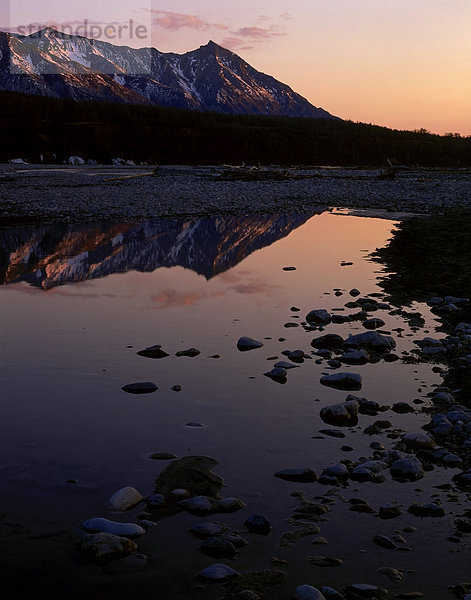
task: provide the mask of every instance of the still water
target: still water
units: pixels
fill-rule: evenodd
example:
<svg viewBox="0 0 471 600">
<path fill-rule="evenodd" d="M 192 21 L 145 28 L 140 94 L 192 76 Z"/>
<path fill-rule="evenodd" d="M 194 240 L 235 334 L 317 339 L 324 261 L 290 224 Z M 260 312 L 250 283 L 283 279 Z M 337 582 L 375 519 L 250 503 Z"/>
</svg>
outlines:
<svg viewBox="0 0 471 600">
<path fill-rule="evenodd" d="M 321 436 L 319 430 L 327 427 L 318 416 L 322 406 L 344 401 L 348 392 L 320 386 L 320 376 L 335 371 L 311 352 L 310 340 L 319 334 L 300 326 L 311 309 L 326 309 L 334 314 L 352 314 L 350 290 L 357 287 L 363 296 L 379 292 L 380 267 L 368 258 L 371 252 L 387 243 L 395 227 L 393 220 L 328 213 L 323 214 L 206 219 L 194 222 L 166 220 L 134 224 L 27 227 L 1 230 L 0 348 L 1 358 L 1 525 L 4 569 L 12 589 L 26 587 L 50 597 L 70 592 L 70 581 L 78 592 L 105 598 L 134 591 L 149 599 L 157 588 L 162 598 L 218 597 L 219 586 L 199 590 L 195 575 L 214 560 L 198 551 L 199 542 L 186 531 L 197 521 L 221 521 L 242 532 L 246 517 L 258 512 L 269 516 L 274 530 L 265 538 L 248 534 L 249 543 L 230 564 L 240 572 L 281 567 L 288 579 L 266 598 L 289 598 L 297 586 L 306 583 L 340 589 L 350 583 L 370 583 L 391 589 L 390 594 L 420 590 L 429 598 L 446 598 L 446 586 L 466 580 L 466 549 L 446 542 L 450 529 L 449 518 L 420 520 L 405 512 L 391 523 L 370 515 L 349 512 L 348 498 L 359 496 L 374 506 L 396 500 L 405 508 L 413 501 L 428 502 L 435 486 L 448 481 L 454 470 L 437 469 L 420 482 L 401 484 L 390 479 L 381 484 L 352 482 L 348 489 L 333 490 L 321 485 L 288 483 L 272 476 L 281 469 L 310 467 L 318 473 L 341 460 L 371 456 L 373 439 L 392 449 L 394 442 L 385 432 L 372 438 L 361 431 L 379 418 L 392 420 L 393 430 L 418 431 L 430 418 L 421 412 L 403 415 L 388 411 L 377 417 L 361 415 L 358 426 L 345 429 L 346 439 Z M 139 551 L 148 556 L 148 567 L 139 574 L 110 574 L 95 566 L 81 564 L 74 553 L 79 523 L 96 516 L 132 522 L 141 509 L 111 517 L 104 505 L 112 493 L 124 486 L 135 486 L 144 496 L 154 491 L 154 480 L 167 464 L 148 458 L 155 452 L 215 457 L 219 464 L 214 470 L 226 480 L 222 495 L 239 497 L 248 505 L 240 512 L 201 518 L 182 513 L 161 521 L 138 541 Z M 360 395 L 385 405 L 422 398 L 442 380 L 427 364 L 381 363 L 342 368 L 362 375 L 363 385 Z M 279 535 L 293 528 L 285 522 L 297 503 L 291 491 L 303 490 L 308 498 L 330 492 L 334 501 L 321 531 L 329 545 L 318 547 L 307 537 L 288 550 L 277 547 Z M 437 322 L 425 304 L 411 306 L 425 318 L 425 327 L 417 330 L 391 310 L 376 311 L 397 341 L 396 354 L 414 349 L 413 340 L 436 334 Z M 297 349 L 313 357 L 289 372 L 285 386 L 263 376 L 286 351 Z M 406 539 L 411 552 L 385 551 L 370 542 L 375 534 L 389 535 L 410 525 L 419 528 Z M 152 380 L 159 388 L 154 394 L 132 395 L 121 390 L 125 384 Z M 345 336 L 365 331 L 360 321 L 328 325 L 326 332 Z M 313 554 L 339 557 L 345 562 L 341 568 L 319 568 L 306 561 Z M 169 356 L 158 361 L 138 356 L 136 352 L 159 343 Z M 263 341 L 263 348 L 241 353 L 235 346 L 242 335 Z M 410 572 L 395 584 L 377 570 L 385 565 Z M 196 358 L 176 357 L 174 353 L 193 347 L 201 352 Z M 288 562 L 280 567 L 270 563 L 274 556 Z"/>
</svg>

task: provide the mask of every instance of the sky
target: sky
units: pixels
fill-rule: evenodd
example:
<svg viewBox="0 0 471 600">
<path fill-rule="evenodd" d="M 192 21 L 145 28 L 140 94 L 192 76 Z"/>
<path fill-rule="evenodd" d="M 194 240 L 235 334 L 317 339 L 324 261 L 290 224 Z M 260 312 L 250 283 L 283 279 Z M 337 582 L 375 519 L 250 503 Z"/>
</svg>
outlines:
<svg viewBox="0 0 471 600">
<path fill-rule="evenodd" d="M 88 27 L 96 26 L 95 37 L 100 37 L 118 45 L 153 46 L 164 52 L 184 53 L 207 43 L 210 39 L 237 53 L 255 68 L 289 85 L 312 103 L 344 119 L 377 124 L 396 129 L 426 129 L 435 133 L 458 133 L 471 136 L 471 0 L 291 0 L 239 0 L 232 2 L 220 0 L 19 0 L 0 0 L 0 26 L 14 28 L 35 23 L 78 27 L 87 21 Z M 137 36 L 136 28 L 139 24 L 142 28 Z"/>
</svg>

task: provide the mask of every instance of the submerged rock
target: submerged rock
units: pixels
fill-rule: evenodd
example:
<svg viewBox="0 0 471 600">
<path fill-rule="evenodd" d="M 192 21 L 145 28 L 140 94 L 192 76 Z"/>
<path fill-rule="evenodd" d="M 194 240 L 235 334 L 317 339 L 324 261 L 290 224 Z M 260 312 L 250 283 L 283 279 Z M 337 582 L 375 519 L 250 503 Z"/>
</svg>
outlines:
<svg viewBox="0 0 471 600">
<path fill-rule="evenodd" d="M 344 340 L 340 335 L 334 334 L 327 334 L 317 338 L 314 338 L 311 342 L 311 346 L 315 348 L 322 349 L 337 349 L 341 348 L 342 344 L 343 344 Z"/>
<path fill-rule="evenodd" d="M 352 598 L 365 598 L 376 599 L 388 595 L 388 590 L 380 587 L 368 584 L 351 584 L 346 587 L 345 591 L 347 595 L 347 599 Z"/>
<path fill-rule="evenodd" d="M 193 526 L 189 531 L 191 533 L 196 537 L 200 539 L 205 539 L 217 536 L 223 533 L 227 530 L 226 526 L 219 523 L 202 523 Z"/>
<path fill-rule="evenodd" d="M 160 345 L 154 345 L 136 353 L 141 356 L 153 359 L 159 359 L 164 358 L 169 356 L 168 352 L 163 351 Z"/>
<path fill-rule="evenodd" d="M 279 471 L 274 474 L 275 477 L 288 481 L 293 482 L 309 483 L 314 482 L 317 478 L 316 474 L 312 469 L 308 468 L 304 468 L 302 469 L 287 469 Z"/>
<path fill-rule="evenodd" d="M 237 553 L 237 549 L 232 543 L 225 539 L 221 537 L 210 537 L 203 542 L 200 547 L 200 550 L 204 553 L 214 558 L 230 558 L 234 557 Z"/>
<path fill-rule="evenodd" d="M 94 563 L 101 564 L 108 561 L 122 558 L 134 552 L 137 548 L 136 543 L 129 539 L 105 532 L 100 532 L 93 534 L 88 534 L 82 537 L 77 546 L 77 551 L 84 559 Z"/>
<path fill-rule="evenodd" d="M 201 352 L 197 349 L 195 348 L 191 348 L 189 349 L 176 352 L 175 356 L 180 357 L 194 357 L 198 356 Z"/>
</svg>

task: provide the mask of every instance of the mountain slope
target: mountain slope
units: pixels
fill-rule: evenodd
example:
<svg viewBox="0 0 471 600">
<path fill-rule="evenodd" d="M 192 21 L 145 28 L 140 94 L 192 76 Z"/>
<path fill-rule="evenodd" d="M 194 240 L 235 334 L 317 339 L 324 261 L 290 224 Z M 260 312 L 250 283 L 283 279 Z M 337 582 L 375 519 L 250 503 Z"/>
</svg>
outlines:
<svg viewBox="0 0 471 600">
<path fill-rule="evenodd" d="M 64 34 L 48 28 L 29 36 L 22 36 L 0 32 L 0 89 L 77 100 L 109 100 L 117 102 L 157 105 L 197 110 L 209 110 L 231 114 L 267 115 L 316 118 L 335 118 L 326 111 L 313 105 L 286 85 L 248 65 L 242 58 L 212 42 L 186 54 L 162 53 L 153 48 L 133 49 L 83 37 Z"/>
</svg>

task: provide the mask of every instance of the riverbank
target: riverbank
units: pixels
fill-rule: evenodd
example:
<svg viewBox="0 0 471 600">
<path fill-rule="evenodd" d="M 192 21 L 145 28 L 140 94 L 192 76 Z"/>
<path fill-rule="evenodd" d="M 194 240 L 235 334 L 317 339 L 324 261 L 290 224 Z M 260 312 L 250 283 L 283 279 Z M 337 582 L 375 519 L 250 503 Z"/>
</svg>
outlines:
<svg viewBox="0 0 471 600">
<path fill-rule="evenodd" d="M 7 220 L 84 222 L 89 221 L 133 221 L 161 217 L 202 217 L 212 215 L 268 214 L 313 212 L 339 206 L 358 209 L 372 209 L 395 213 L 437 214 L 449 209 L 471 209 L 471 170 L 409 170 L 385 174 L 378 170 L 332 168 L 286 169 L 277 167 L 256 169 L 213 167 L 160 167 L 154 176 L 141 176 L 152 173 L 152 167 L 92 166 L 0 165 L 0 219 Z"/>
</svg>

